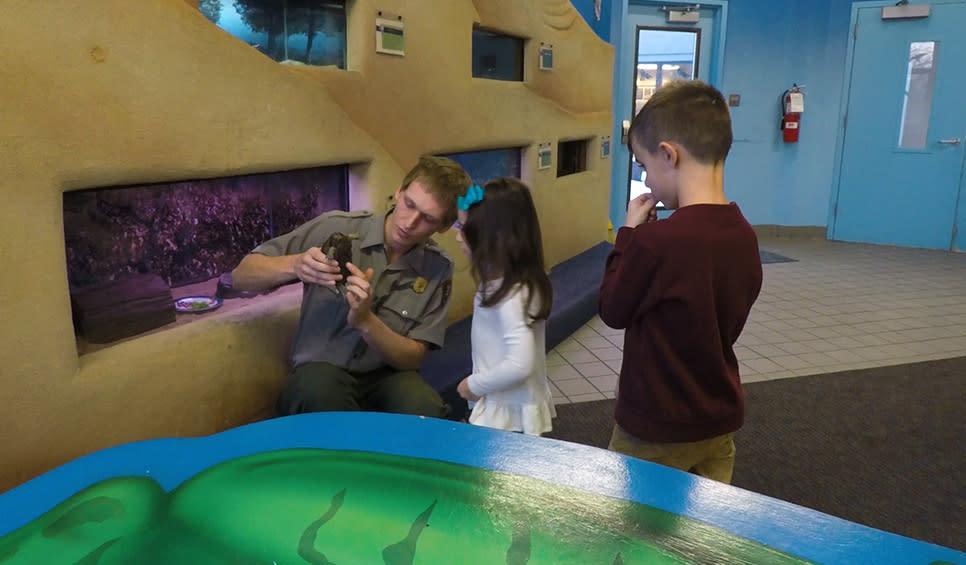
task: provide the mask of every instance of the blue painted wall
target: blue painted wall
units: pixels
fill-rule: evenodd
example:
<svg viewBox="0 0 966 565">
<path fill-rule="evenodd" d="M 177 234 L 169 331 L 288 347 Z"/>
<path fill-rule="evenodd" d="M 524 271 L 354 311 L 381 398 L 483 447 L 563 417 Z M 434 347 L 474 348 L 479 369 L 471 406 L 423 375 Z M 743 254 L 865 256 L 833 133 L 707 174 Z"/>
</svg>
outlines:
<svg viewBox="0 0 966 565">
<path fill-rule="evenodd" d="M 601 13 L 599 21 L 595 17 L 594 0 L 571 0 L 572 4 L 582 16 L 589 26 L 605 41 L 610 42 L 611 32 L 611 16 L 613 0 L 601 0 Z"/>
<path fill-rule="evenodd" d="M 837 136 L 840 128 L 839 118 L 852 0 L 728 0 L 723 49 L 723 63 L 716 86 L 726 95 L 733 93 L 741 94 L 741 106 L 732 109 L 735 142 L 726 164 L 725 187 L 727 197 L 739 203 L 752 224 L 827 226 Z M 802 121 L 801 140 L 796 144 L 783 144 L 778 126 L 780 95 L 794 83 L 805 85 L 806 111 Z M 619 48 L 630 0 L 602 0 L 612 20 L 608 35 L 598 34 Z M 626 188 L 618 186 L 612 197 L 611 218 L 615 225 L 622 224 L 626 199 Z M 583 15 L 593 17 L 593 0 L 571 0 Z M 629 94 L 615 91 L 615 107 L 629 106 Z M 616 159 L 615 166 L 627 166 Z"/>
<path fill-rule="evenodd" d="M 741 106 L 732 109 L 735 142 L 725 165 L 726 196 L 739 203 L 752 224 L 827 226 L 837 136 L 841 127 L 839 120 L 851 8 L 851 0 L 730 0 L 722 85 L 716 85 L 726 94 L 741 93 Z M 794 83 L 805 85 L 806 104 L 799 143 L 785 144 L 778 128 L 780 95 Z"/>
</svg>

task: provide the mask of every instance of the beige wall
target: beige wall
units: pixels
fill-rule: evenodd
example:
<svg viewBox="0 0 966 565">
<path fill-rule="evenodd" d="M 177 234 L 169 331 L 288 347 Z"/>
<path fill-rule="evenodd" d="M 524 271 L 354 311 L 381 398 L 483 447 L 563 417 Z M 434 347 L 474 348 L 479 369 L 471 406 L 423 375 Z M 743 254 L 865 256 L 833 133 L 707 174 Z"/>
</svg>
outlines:
<svg viewBox="0 0 966 565">
<path fill-rule="evenodd" d="M 606 238 L 610 161 L 599 159 L 599 137 L 610 133 L 612 48 L 597 38 L 568 3 L 560 0 L 452 0 L 436 2 L 349 0 L 349 70 L 277 64 L 215 26 L 198 13 L 190 0 L 89 0 L 73 3 L 4 0 L 0 39 L 4 55 L 0 75 L 0 301 L 0 491 L 68 460 L 119 443 L 156 437 L 204 435 L 254 420 L 269 410 L 286 369 L 285 357 L 297 315 L 297 294 L 286 293 L 79 356 L 71 321 L 62 224 L 62 192 L 84 188 L 221 176 L 352 162 L 352 206 L 381 208 L 419 154 L 525 145 L 524 180 L 532 186 L 544 229 L 548 259 L 552 265 Z M 525 83 L 472 79 L 470 31 L 473 24 L 529 37 Z M 557 179 L 554 169 L 536 170 L 536 143 L 591 137 L 588 171 Z M 376 9 L 405 16 L 406 57 L 375 54 L 373 32 Z M 451 232 L 438 237 L 458 262 L 452 320 L 469 314 L 472 284 Z M 535 52 L 541 40 L 554 44 L 557 68 L 550 73 L 537 70 Z"/>
</svg>

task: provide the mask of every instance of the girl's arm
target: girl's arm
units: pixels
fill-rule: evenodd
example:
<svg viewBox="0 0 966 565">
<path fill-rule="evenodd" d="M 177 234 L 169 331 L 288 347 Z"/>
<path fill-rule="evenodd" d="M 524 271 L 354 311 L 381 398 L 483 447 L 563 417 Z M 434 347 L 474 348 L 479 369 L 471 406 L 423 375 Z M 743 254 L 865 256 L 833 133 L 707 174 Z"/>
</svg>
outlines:
<svg viewBox="0 0 966 565">
<path fill-rule="evenodd" d="M 525 292 L 519 289 L 495 307 L 499 315 L 499 327 L 489 330 L 501 332 L 505 350 L 505 355 L 499 363 L 485 371 L 475 372 L 467 378 L 467 384 L 471 392 L 478 396 L 515 387 L 525 381 L 533 371 L 538 355 L 543 352 L 537 352 L 537 337 L 535 333 L 535 327 L 527 324 L 527 318 L 524 313 L 525 301 Z"/>
</svg>

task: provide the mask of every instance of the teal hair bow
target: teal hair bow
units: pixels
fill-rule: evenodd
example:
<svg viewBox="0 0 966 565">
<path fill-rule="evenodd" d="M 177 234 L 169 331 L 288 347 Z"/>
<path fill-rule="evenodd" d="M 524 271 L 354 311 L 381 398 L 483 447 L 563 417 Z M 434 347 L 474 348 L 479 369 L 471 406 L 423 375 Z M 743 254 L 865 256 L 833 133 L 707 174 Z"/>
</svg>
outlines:
<svg viewBox="0 0 966 565">
<path fill-rule="evenodd" d="M 457 199 L 457 206 L 459 210 L 466 211 L 473 205 L 482 201 L 484 197 L 484 191 L 483 187 L 474 184 L 468 188 L 465 196 L 459 196 Z"/>
</svg>

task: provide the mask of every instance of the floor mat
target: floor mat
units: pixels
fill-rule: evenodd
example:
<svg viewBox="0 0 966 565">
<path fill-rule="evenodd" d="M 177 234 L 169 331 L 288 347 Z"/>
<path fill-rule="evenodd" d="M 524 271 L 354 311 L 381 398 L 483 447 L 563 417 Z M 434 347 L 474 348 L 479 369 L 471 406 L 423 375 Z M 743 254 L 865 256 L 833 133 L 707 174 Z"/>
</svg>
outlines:
<svg viewBox="0 0 966 565">
<path fill-rule="evenodd" d="M 793 259 L 776 253 L 764 250 L 759 250 L 760 259 L 762 264 L 778 263 L 789 262 L 797 262 L 797 259 Z"/>
<path fill-rule="evenodd" d="M 962 550 L 966 548 L 966 499 L 963 495 L 962 469 L 966 468 L 966 452 L 959 446 L 963 425 L 961 399 L 966 397 L 966 357 L 743 384 L 746 402 L 746 421 L 735 437 L 736 455 L 733 485 L 890 532 Z M 605 448 L 613 431 L 615 403 L 614 399 L 557 405 L 557 416 L 547 437 Z"/>
</svg>

